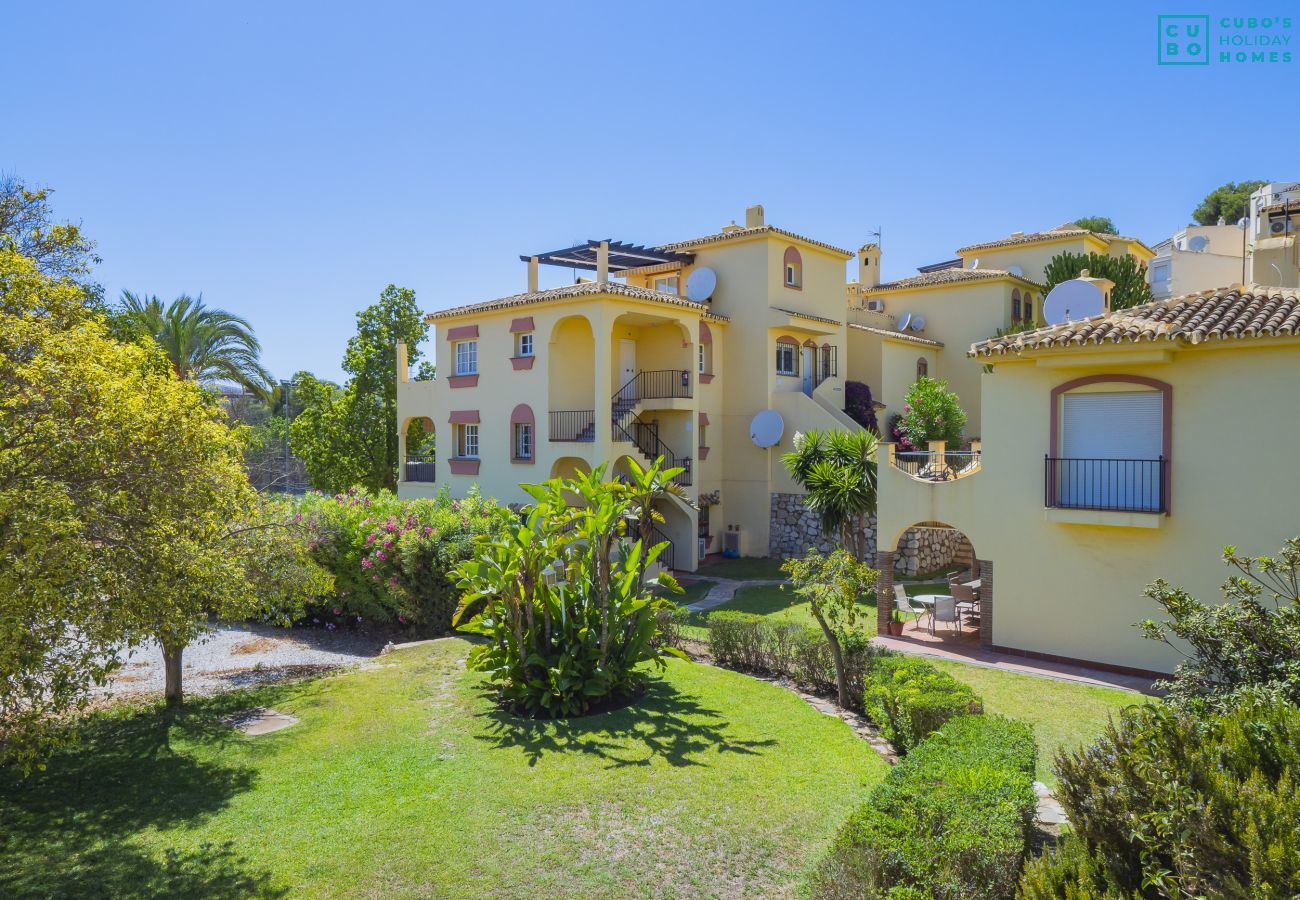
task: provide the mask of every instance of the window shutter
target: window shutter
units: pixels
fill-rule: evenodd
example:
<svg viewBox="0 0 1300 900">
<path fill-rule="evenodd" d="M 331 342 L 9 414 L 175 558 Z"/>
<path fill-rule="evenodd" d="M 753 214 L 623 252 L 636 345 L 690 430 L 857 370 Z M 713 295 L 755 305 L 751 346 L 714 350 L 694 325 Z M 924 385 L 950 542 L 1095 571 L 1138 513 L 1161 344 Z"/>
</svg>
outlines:
<svg viewBox="0 0 1300 900">
<path fill-rule="evenodd" d="M 1069 393 L 1064 396 L 1062 447 L 1062 457 L 1078 459 L 1156 459 L 1163 455 L 1163 395 L 1157 391 L 1107 393 Z"/>
</svg>

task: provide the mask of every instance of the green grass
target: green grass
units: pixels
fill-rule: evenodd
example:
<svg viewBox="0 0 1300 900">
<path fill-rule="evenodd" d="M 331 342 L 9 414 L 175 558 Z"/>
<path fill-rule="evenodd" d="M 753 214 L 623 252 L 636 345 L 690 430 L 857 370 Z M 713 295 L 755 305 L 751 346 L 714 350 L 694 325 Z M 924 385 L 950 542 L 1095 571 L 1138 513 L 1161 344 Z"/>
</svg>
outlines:
<svg viewBox="0 0 1300 900">
<path fill-rule="evenodd" d="M 717 582 L 710 580 L 700 580 L 689 583 L 682 582 L 683 594 L 669 594 L 670 598 L 679 605 L 684 606 L 698 601 L 704 598 L 708 592 Z"/>
<path fill-rule="evenodd" d="M 1057 750 L 1079 748 L 1101 735 L 1111 715 L 1128 705 L 1150 702 L 1150 698 L 1132 692 L 1022 674 L 945 660 L 929 659 L 932 664 L 969 685 L 983 698 L 985 712 L 1004 715 L 1025 722 L 1033 728 L 1039 751 L 1038 778 L 1050 786 L 1055 786 L 1057 780 L 1051 768 Z"/>
<path fill-rule="evenodd" d="M 719 578 L 739 580 L 782 580 L 786 577 L 780 570 L 783 560 L 767 558 L 748 557 L 726 558 L 699 566 L 695 574 L 704 578 Z"/>
<path fill-rule="evenodd" d="M 786 895 L 888 768 L 842 721 L 820 714 L 787 690 L 724 670 L 674 661 L 637 704 L 622 710 L 560 723 L 523 721 L 496 709 L 479 675 L 464 671 L 465 641 L 448 639 L 381 657 L 373 667 L 309 682 L 193 702 L 173 722 L 156 709 L 115 711 L 92 720 L 79 745 L 51 760 L 48 770 L 24 781 L 0 772 L 0 896 L 166 896 L 203 897 L 310 896 L 560 897 Z M 219 716 L 260 704 L 300 717 L 300 724 L 272 735 L 247 738 L 220 724 Z"/>
</svg>

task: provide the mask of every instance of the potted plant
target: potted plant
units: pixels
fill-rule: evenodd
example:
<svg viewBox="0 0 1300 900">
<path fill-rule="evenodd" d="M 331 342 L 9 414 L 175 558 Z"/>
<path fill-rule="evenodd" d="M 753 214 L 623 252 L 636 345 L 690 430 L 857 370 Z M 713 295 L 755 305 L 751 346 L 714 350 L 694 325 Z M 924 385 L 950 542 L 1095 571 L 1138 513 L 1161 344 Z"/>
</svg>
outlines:
<svg viewBox="0 0 1300 900">
<path fill-rule="evenodd" d="M 891 610 L 891 618 L 888 624 L 888 633 L 892 636 L 901 636 L 904 628 L 905 620 L 902 614 L 898 609 Z"/>
</svg>

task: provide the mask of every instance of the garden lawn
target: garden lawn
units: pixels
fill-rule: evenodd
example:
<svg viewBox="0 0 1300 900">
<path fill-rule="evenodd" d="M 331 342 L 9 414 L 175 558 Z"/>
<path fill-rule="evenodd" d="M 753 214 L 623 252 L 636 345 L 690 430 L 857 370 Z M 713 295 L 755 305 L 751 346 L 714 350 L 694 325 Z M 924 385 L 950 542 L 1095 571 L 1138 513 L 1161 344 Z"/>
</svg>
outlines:
<svg viewBox="0 0 1300 900">
<path fill-rule="evenodd" d="M 786 577 L 780 568 L 784 560 L 779 559 L 752 557 L 741 557 L 737 558 L 724 558 L 706 562 L 698 567 L 695 575 L 704 578 L 718 578 L 738 580 L 782 580 Z"/>
<path fill-rule="evenodd" d="M 172 723 L 160 709 L 112 711 L 93 720 L 79 746 L 53 758 L 47 770 L 24 781 L 0 772 L 0 896 L 429 896 L 448 897 L 781 896 L 791 894 L 802 870 L 818 858 L 841 824 L 883 776 L 887 765 L 841 721 L 821 714 L 785 689 L 723 670 L 673 660 L 637 705 L 564 723 L 522 721 L 495 708 L 480 676 L 463 668 L 468 643 L 454 637 L 385 655 L 368 668 L 298 684 L 192 702 Z M 244 737 L 220 723 L 220 716 L 254 706 L 269 706 L 300 718 L 300 725 L 263 737 Z"/>
<path fill-rule="evenodd" d="M 930 663 L 972 687 L 983 698 L 985 711 L 1017 719 L 1033 727 L 1039 751 L 1037 777 L 1050 786 L 1056 786 L 1056 778 L 1052 768 L 1057 751 L 1078 749 L 1101 735 L 1111 716 L 1126 706 L 1151 702 L 1151 698 L 1132 692 L 1028 675 L 944 660 L 928 659 Z"/>
</svg>

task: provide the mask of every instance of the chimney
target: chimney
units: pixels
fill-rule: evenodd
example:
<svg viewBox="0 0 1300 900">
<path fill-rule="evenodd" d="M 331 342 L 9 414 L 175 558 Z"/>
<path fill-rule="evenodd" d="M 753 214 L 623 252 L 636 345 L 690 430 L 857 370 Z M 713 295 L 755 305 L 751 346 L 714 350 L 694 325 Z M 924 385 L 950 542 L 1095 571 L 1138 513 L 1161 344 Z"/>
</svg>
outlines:
<svg viewBox="0 0 1300 900">
<path fill-rule="evenodd" d="M 609 273 L 609 241 L 602 241 L 599 246 L 597 256 L 596 282 L 600 283 L 604 283 L 608 281 Z"/>
<path fill-rule="evenodd" d="M 745 229 L 762 227 L 765 223 L 765 218 L 763 206 L 758 204 L 746 207 L 745 216 Z"/>
<path fill-rule="evenodd" d="M 1090 277 L 1090 269 L 1082 269 L 1077 280 L 1086 282 L 1093 285 L 1099 290 L 1103 297 L 1103 312 L 1107 313 L 1111 312 L 1111 293 L 1116 284 L 1112 281 L 1102 277 Z"/>
<path fill-rule="evenodd" d="M 880 284 L 880 269 L 881 251 L 878 244 L 870 243 L 862 246 L 857 253 L 858 261 L 858 279 L 861 290 L 870 289 Z"/>
<path fill-rule="evenodd" d="M 538 292 L 539 287 L 539 258 L 533 255 L 528 262 L 528 293 Z"/>
<path fill-rule="evenodd" d="M 402 341 L 398 341 L 396 345 L 397 361 L 397 378 L 399 383 L 409 383 L 409 370 L 408 351 L 407 344 Z"/>
</svg>

